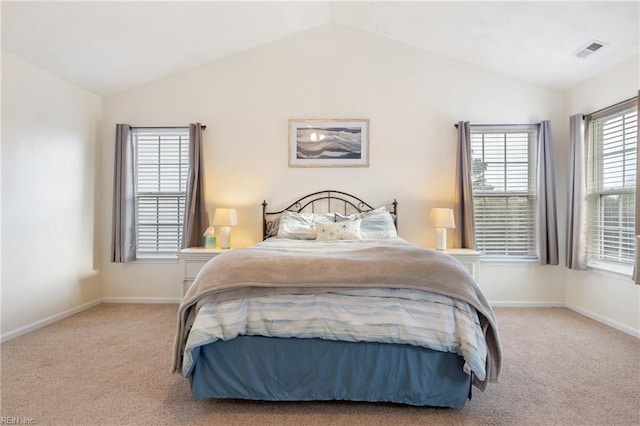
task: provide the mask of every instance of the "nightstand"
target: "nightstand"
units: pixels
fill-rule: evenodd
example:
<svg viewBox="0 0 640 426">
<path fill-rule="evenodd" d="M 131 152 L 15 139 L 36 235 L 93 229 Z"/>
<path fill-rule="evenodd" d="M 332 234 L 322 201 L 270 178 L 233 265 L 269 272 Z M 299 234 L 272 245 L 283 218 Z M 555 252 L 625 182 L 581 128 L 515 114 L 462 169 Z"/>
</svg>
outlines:
<svg viewBox="0 0 640 426">
<path fill-rule="evenodd" d="M 212 258 L 231 249 L 209 248 L 187 248 L 178 252 L 178 259 L 182 265 L 183 277 L 182 296 L 184 296 L 202 267 Z"/>
<path fill-rule="evenodd" d="M 477 282 L 479 282 L 479 267 L 482 255 L 480 252 L 470 249 L 453 248 L 449 248 L 444 252 L 450 255 L 455 258 L 468 270 L 475 280 Z"/>
</svg>

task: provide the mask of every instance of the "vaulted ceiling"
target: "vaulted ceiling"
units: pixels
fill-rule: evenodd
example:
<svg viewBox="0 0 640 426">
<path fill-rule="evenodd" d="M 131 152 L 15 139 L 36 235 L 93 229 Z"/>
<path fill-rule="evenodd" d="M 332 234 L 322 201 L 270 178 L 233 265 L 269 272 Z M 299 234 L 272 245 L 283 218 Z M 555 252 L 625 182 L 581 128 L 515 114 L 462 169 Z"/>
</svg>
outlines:
<svg viewBox="0 0 640 426">
<path fill-rule="evenodd" d="M 640 1 L 616 2 L 516 2 L 418 2 L 414 1 L 366 2 L 321 1 L 317 2 L 170 1 L 162 2 L 98 2 L 94 1 L 74 2 L 2 1 L 2 48 L 69 81 L 101 95 L 112 94 L 322 25 L 343 25 L 381 36 L 430 52 L 493 70 L 500 73 L 554 89 L 567 89 L 640 55 Z M 603 48 L 583 60 L 571 55 L 593 40 L 604 42 Z"/>
</svg>

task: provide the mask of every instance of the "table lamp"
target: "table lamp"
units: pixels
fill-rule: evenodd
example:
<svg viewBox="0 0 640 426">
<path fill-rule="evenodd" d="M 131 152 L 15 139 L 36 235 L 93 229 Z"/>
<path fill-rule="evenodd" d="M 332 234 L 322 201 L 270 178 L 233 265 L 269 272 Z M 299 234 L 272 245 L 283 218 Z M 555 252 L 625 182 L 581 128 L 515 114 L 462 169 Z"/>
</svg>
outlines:
<svg viewBox="0 0 640 426">
<path fill-rule="evenodd" d="M 455 228 L 455 224 L 453 212 L 453 209 L 445 208 L 432 208 L 430 214 L 430 219 L 431 223 L 436 229 L 436 238 L 437 240 L 436 249 L 440 251 L 445 251 L 447 243 L 446 228 Z"/>
<path fill-rule="evenodd" d="M 237 217 L 236 209 L 232 208 L 216 208 L 214 215 L 213 224 L 215 226 L 221 226 L 221 249 L 230 249 L 230 238 L 231 226 L 235 226 L 238 224 Z"/>
</svg>

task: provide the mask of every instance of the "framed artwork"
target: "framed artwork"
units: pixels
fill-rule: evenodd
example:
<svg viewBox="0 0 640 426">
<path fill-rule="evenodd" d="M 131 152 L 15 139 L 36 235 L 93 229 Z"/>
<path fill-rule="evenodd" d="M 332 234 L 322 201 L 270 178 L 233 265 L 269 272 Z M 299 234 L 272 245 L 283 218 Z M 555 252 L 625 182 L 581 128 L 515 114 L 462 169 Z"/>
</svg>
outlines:
<svg viewBox="0 0 640 426">
<path fill-rule="evenodd" d="M 289 167 L 369 167 L 369 119 L 290 119 L 289 124 Z"/>
</svg>

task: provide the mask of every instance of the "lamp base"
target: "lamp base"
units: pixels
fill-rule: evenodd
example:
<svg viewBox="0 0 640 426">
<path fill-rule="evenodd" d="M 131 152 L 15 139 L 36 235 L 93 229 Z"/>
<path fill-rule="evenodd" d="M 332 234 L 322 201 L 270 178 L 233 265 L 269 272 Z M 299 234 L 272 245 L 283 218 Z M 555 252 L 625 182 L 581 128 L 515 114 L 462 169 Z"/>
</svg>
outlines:
<svg viewBox="0 0 640 426">
<path fill-rule="evenodd" d="M 436 250 L 441 251 L 446 251 L 447 236 L 446 235 L 446 228 L 436 228 Z"/>
<path fill-rule="evenodd" d="M 221 249 L 230 249 L 230 234 L 231 228 L 228 226 L 224 226 L 220 228 L 221 232 Z"/>
</svg>

